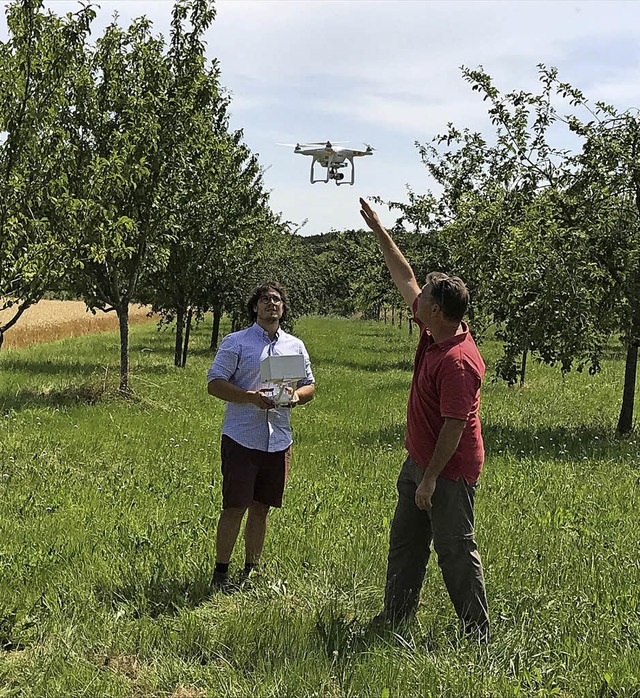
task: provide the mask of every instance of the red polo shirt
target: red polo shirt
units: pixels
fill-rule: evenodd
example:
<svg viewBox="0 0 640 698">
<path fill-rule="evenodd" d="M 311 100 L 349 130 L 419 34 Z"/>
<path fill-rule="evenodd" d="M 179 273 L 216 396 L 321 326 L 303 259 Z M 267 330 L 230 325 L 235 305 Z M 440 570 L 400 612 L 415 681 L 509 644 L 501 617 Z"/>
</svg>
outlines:
<svg viewBox="0 0 640 698">
<path fill-rule="evenodd" d="M 484 458 L 484 449 L 478 412 L 481 382 L 485 372 L 485 365 L 466 324 L 462 322 L 463 332 L 438 343 L 434 342 L 433 337 L 420 321 L 416 320 L 422 331 L 415 356 L 413 378 L 407 407 L 407 428 L 405 446 L 414 461 L 424 469 L 429 465 L 439 433 L 447 417 L 467 421 L 457 449 L 441 473 L 442 477 L 453 480 L 463 477 L 470 485 L 478 481 Z"/>
</svg>

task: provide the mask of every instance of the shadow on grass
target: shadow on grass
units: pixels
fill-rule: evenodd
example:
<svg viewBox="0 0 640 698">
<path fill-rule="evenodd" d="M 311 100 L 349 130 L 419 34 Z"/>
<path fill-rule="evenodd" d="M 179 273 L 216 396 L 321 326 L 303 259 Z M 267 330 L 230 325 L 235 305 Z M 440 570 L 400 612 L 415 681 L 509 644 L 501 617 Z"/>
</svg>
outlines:
<svg viewBox="0 0 640 698">
<path fill-rule="evenodd" d="M 408 329 L 406 329 L 404 325 L 401 329 L 396 325 L 387 324 L 381 323 L 380 326 L 359 326 L 350 336 L 375 337 L 387 337 L 391 336 L 389 331 L 393 330 L 399 333 L 404 332 L 408 335 Z"/>
<path fill-rule="evenodd" d="M 624 361 L 626 358 L 626 349 L 621 346 L 608 346 L 603 350 L 602 357 L 602 361 Z"/>
<path fill-rule="evenodd" d="M 534 455 L 539 460 L 559 460 L 568 461 L 581 460 L 586 457 L 590 459 L 605 459 L 617 454 L 626 437 L 617 436 L 612 427 L 594 425 L 539 427 L 506 426 L 484 422 L 483 427 L 483 434 L 486 456 L 490 457 L 506 454 L 527 457 Z"/>
<path fill-rule="evenodd" d="M 31 375 L 38 374 L 43 376 L 60 377 L 72 377 L 76 378 L 79 376 L 87 377 L 99 373 L 104 372 L 105 365 L 91 361 L 78 360 L 73 362 L 58 359 L 44 360 L 32 360 L 22 357 L 9 357 L 4 360 L 0 359 L 0 371 L 5 372 L 22 372 Z"/>
<path fill-rule="evenodd" d="M 99 403 L 114 402 L 119 402 L 135 403 L 140 401 L 135 394 L 120 393 L 117 389 L 106 388 L 102 383 L 84 383 L 79 385 L 56 388 L 44 388 L 40 390 L 26 388 L 7 395 L 0 395 L 0 410 L 17 412 L 22 409 L 27 409 L 35 407 L 48 407 L 57 408 L 72 407 L 80 405 L 95 405 Z"/>
<path fill-rule="evenodd" d="M 430 652 L 439 650 L 442 637 L 431 628 L 426 633 L 422 633 L 414 621 L 410 620 L 393 625 L 380 623 L 377 618 L 357 619 L 339 611 L 332 603 L 316 612 L 314 631 L 314 637 L 328 658 L 336 661 L 349 662 L 357 653 L 370 652 L 373 645 L 380 645 L 388 647 L 400 647 L 413 652 L 418 645 Z M 455 638 L 456 626 L 451 626 L 451 639 Z"/>
<path fill-rule="evenodd" d="M 413 361 L 404 359 L 398 360 L 385 360 L 378 354 L 375 358 L 356 360 L 349 360 L 337 354 L 323 356 L 321 362 L 323 366 L 333 366 L 353 370 L 358 372 L 361 371 L 372 373 L 383 373 L 389 371 L 402 371 L 411 372 L 413 369 Z"/>
<path fill-rule="evenodd" d="M 154 618 L 164 615 L 174 615 L 186 609 L 191 609 L 195 608 L 208 599 L 215 593 L 211 586 L 211 574 L 200 573 L 197 577 L 186 580 L 165 578 L 156 573 L 147 584 L 136 583 L 123 585 L 108 589 L 95 588 L 94 592 L 98 600 L 115 608 L 119 608 L 123 604 L 133 609 L 133 613 L 136 618 L 147 616 Z"/>
<path fill-rule="evenodd" d="M 404 443 L 406 426 L 404 421 L 386 425 L 378 429 L 375 429 L 363 432 L 359 435 L 358 440 L 359 445 L 363 447 L 380 446 L 385 446 L 392 445 L 398 442 Z"/>
<path fill-rule="evenodd" d="M 0 372 L 7 373 L 23 373 L 33 376 L 45 376 L 53 378 L 71 378 L 75 379 L 95 377 L 96 375 L 103 376 L 107 367 L 110 375 L 119 372 L 118 358 L 115 354 L 106 364 L 82 358 L 72 361 L 61 359 L 30 359 L 23 356 L 0 356 Z M 165 373 L 175 368 L 173 360 L 174 353 L 171 348 L 160 347 L 151 349 L 147 349 L 144 344 L 135 349 L 131 349 L 129 357 L 130 366 L 135 366 L 140 359 L 139 354 L 149 353 L 153 356 L 168 357 L 166 362 L 154 364 L 144 365 L 140 372 Z M 188 362 L 189 358 L 212 357 L 212 352 L 207 349 L 197 349 L 189 353 Z M 136 374 L 134 369 L 131 374 Z"/>
<path fill-rule="evenodd" d="M 0 652 L 7 652 L 5 653 L 18 652 L 27 649 L 27 645 L 15 639 L 13 635 L 18 623 L 18 611 L 14 608 L 8 609 L 3 606 L 0 610 Z"/>
<path fill-rule="evenodd" d="M 168 364 L 173 366 L 173 361 L 175 354 L 175 350 L 173 346 L 159 343 L 143 343 L 145 342 L 130 346 L 130 358 L 135 359 L 138 353 L 148 353 L 155 356 L 167 357 Z M 187 359 L 187 365 L 190 358 L 209 357 L 213 358 L 216 350 L 212 350 L 207 347 L 195 347 L 189 349 Z"/>
<path fill-rule="evenodd" d="M 0 391 L 0 410 L 6 411 L 42 407 L 68 407 L 80 405 L 92 405 L 102 402 L 118 400 L 137 401 L 135 392 L 128 395 L 118 391 L 119 375 L 119 366 L 101 364 L 92 362 L 70 362 L 61 360 L 31 361 L 22 357 L 0 362 L 0 371 L 29 374 L 32 385 L 9 391 Z M 145 375 L 166 375 L 176 370 L 172 362 L 164 364 L 150 364 L 138 369 L 132 368 L 130 375 L 131 380 L 134 384 L 136 377 L 144 378 Z M 47 382 L 56 382 L 63 385 L 42 385 Z"/>
<path fill-rule="evenodd" d="M 582 461 L 585 457 L 591 460 L 605 459 L 617 456 L 627 437 L 618 437 L 613 429 L 602 426 L 586 425 L 574 427 L 557 426 L 553 427 L 527 427 L 499 425 L 483 422 L 483 435 L 486 458 L 508 455 L 529 459 L 533 456 L 538 460 Z M 361 432 L 358 437 L 358 443 L 364 447 L 386 447 L 404 442 L 405 430 L 406 426 L 404 422 L 396 422 L 379 428 Z"/>
</svg>

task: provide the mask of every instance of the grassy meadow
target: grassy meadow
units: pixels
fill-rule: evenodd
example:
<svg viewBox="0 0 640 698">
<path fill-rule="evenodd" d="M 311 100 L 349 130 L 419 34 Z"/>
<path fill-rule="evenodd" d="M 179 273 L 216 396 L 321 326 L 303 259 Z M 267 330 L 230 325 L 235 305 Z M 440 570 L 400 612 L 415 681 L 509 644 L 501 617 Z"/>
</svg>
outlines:
<svg viewBox="0 0 640 698">
<path fill-rule="evenodd" d="M 397 634 L 375 635 L 366 630 L 367 621 L 381 608 L 389 524 L 395 502 L 395 479 L 403 457 L 405 408 L 416 336 L 387 324 L 305 317 L 294 329 L 309 348 L 317 381 L 316 400 L 292 413 L 295 443 L 284 509 L 272 513 L 265 551 L 266 575 L 237 594 L 209 594 L 214 561 L 214 530 L 220 506 L 219 437 L 224 404 L 206 395 L 209 326 L 196 331 L 186 369 L 173 368 L 173 336 L 148 324 L 131 328 L 132 400 L 116 396 L 118 339 L 115 333 L 86 336 L 0 352 L 0 697 L 139 696 L 180 698 L 265 696 L 487 698 L 491 697 L 640 698 L 640 452 L 637 437 L 614 437 L 622 383 L 623 362 L 613 355 L 598 376 L 568 375 L 532 363 L 524 390 L 486 380 L 482 404 L 487 459 L 476 501 L 477 536 L 484 563 L 492 622 L 492 639 L 485 647 L 456 636 L 456 620 L 434 557 L 430 563 L 416 624 Z M 231 571 L 243 565 L 242 540 L 238 540 Z M 489 366 L 495 358 L 496 346 L 481 347 Z"/>
</svg>

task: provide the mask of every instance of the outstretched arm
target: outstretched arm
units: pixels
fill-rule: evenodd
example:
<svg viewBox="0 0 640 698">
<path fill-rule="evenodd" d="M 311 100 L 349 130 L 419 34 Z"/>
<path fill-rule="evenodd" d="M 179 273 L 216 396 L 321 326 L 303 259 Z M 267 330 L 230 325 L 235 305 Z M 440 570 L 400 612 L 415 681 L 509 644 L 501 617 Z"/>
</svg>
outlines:
<svg viewBox="0 0 640 698">
<path fill-rule="evenodd" d="M 361 213 L 369 228 L 373 231 L 377 238 L 384 256 L 385 262 L 391 274 L 392 279 L 406 303 L 412 310 L 415 298 L 420 294 L 421 290 L 410 265 L 387 231 L 382 225 L 376 213 L 364 199 L 360 198 Z"/>
</svg>

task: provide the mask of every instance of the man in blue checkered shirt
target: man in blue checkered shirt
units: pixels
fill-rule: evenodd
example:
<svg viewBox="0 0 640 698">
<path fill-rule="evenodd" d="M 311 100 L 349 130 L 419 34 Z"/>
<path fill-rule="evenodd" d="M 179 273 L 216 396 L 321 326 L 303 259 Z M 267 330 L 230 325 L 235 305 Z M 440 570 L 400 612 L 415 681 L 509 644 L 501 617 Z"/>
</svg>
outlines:
<svg viewBox="0 0 640 698">
<path fill-rule="evenodd" d="M 228 586 L 229 563 L 244 515 L 248 511 L 244 534 L 245 542 L 245 577 L 258 565 L 264 543 L 269 508 L 281 506 L 288 470 L 292 441 L 290 423 L 291 408 L 313 400 L 315 386 L 309 358 L 303 341 L 281 330 L 280 323 L 287 315 L 287 298 L 285 290 L 278 282 L 268 282 L 255 289 L 247 304 L 247 309 L 253 324 L 247 329 L 229 334 L 223 339 L 207 376 L 209 394 L 226 401 L 221 448 L 223 483 L 223 506 L 217 528 L 216 547 L 216 562 L 212 586 L 223 589 Z M 288 407 L 277 406 L 266 389 L 260 385 L 260 362 L 269 356 L 301 354 L 304 358 L 306 376 L 296 384 Z"/>
</svg>

